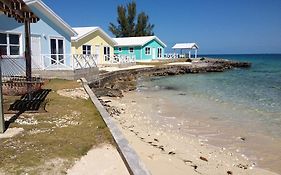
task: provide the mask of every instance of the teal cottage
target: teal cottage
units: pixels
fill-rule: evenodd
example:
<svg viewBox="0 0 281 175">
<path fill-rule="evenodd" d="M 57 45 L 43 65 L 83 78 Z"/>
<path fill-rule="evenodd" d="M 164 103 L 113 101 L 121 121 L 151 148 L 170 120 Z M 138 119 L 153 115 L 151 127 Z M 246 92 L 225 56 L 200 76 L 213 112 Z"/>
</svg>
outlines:
<svg viewBox="0 0 281 175">
<path fill-rule="evenodd" d="M 150 61 L 156 59 L 160 59 L 164 57 L 165 49 L 166 45 L 159 38 L 155 36 L 145 36 L 143 37 L 131 37 L 117 38 L 113 38 L 116 42 L 117 43 L 114 47 L 114 54 L 117 56 L 121 57 L 125 57 L 136 60 L 137 61 Z"/>
</svg>

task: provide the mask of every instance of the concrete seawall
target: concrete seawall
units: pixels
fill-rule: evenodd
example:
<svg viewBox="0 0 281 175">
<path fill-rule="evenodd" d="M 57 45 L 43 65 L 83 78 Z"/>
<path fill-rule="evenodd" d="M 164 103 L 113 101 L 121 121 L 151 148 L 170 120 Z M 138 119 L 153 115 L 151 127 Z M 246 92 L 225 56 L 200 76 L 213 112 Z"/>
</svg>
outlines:
<svg viewBox="0 0 281 175">
<path fill-rule="evenodd" d="M 84 88 L 88 94 L 93 103 L 96 107 L 100 113 L 104 121 L 108 127 L 117 145 L 117 150 L 118 148 L 119 153 L 123 160 L 130 174 L 135 175 L 150 175 L 150 173 L 145 166 L 137 154 L 130 146 L 128 142 L 116 125 L 109 114 L 100 102 L 96 96 L 90 88 L 86 79 L 82 77 L 82 80 Z"/>
</svg>

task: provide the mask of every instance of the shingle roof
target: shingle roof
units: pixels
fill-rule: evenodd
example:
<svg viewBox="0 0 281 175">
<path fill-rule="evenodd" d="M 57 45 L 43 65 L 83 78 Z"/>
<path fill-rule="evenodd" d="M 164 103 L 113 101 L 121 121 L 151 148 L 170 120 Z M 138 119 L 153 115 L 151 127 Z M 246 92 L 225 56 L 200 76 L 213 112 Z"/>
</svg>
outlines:
<svg viewBox="0 0 281 175">
<path fill-rule="evenodd" d="M 71 37 L 72 42 L 73 41 L 77 41 L 85 37 L 94 32 L 99 31 L 114 44 L 116 44 L 116 42 L 106 33 L 99 27 L 94 26 L 92 27 L 76 27 L 72 28 L 76 31 L 77 34 L 78 32 L 78 35 L 74 37 Z"/>
<path fill-rule="evenodd" d="M 155 39 L 157 41 L 163 46 L 166 47 L 165 43 L 162 42 L 158 37 L 154 36 L 145 36 L 143 37 L 131 37 L 117 38 L 113 38 L 117 43 L 116 47 L 117 46 L 143 46 L 149 42 Z"/>
<path fill-rule="evenodd" d="M 78 34 L 71 28 L 69 24 L 68 24 L 60 17 L 49 7 L 41 0 L 24 0 L 25 3 L 29 6 L 34 6 L 36 8 L 45 15 L 53 22 L 57 25 L 59 26 L 69 34 L 71 35 L 69 36 L 74 36 Z"/>
<path fill-rule="evenodd" d="M 193 48 L 199 49 L 199 48 L 196 43 L 178 43 L 176 44 L 171 48 L 176 49 L 195 49 Z"/>
</svg>

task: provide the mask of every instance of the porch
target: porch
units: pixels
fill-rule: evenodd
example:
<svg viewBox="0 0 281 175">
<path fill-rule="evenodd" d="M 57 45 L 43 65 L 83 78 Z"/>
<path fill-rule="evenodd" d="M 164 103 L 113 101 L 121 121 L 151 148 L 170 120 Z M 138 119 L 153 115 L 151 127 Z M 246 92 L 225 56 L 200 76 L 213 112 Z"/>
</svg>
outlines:
<svg viewBox="0 0 281 175">
<path fill-rule="evenodd" d="M 191 51 L 194 51 L 194 58 L 197 58 L 198 54 L 198 50 L 199 48 L 197 44 L 195 43 L 178 43 L 176 44 L 171 48 L 174 49 L 174 53 L 176 53 L 176 50 L 180 50 L 180 57 L 181 55 L 188 58 L 192 58 Z M 189 52 L 187 53 L 183 53 L 183 50 L 187 50 Z"/>
<path fill-rule="evenodd" d="M 97 64 L 98 60 L 100 59 L 98 55 L 84 55 L 74 54 L 72 55 L 56 55 L 58 56 L 50 55 L 42 55 L 41 58 L 40 64 L 33 60 L 32 61 L 36 62 L 31 65 L 33 65 L 32 72 L 34 76 L 39 76 L 42 78 L 52 79 L 54 78 L 70 80 L 78 80 L 84 77 L 88 82 L 95 80 L 99 77 L 99 69 L 102 67 L 113 67 L 124 68 L 136 65 L 136 61 L 135 57 L 120 55 L 114 55 L 113 57 L 105 56 L 104 57 L 105 62 L 102 64 Z"/>
<path fill-rule="evenodd" d="M 89 81 L 93 80 L 97 78 L 99 73 L 99 69 L 96 63 L 98 58 L 97 55 L 90 55 L 70 54 L 43 54 L 38 57 L 41 59 L 32 59 L 32 73 L 43 78 L 56 78 L 70 80 L 77 80 L 83 77 L 85 78 Z"/>
<path fill-rule="evenodd" d="M 32 60 L 32 69 L 35 70 L 53 71 L 56 70 L 56 71 L 61 70 L 76 70 L 89 69 L 101 67 L 106 66 L 116 66 L 121 65 L 134 64 L 136 63 L 136 59 L 134 55 L 116 55 L 110 56 L 108 55 L 104 55 L 101 59 L 99 54 L 88 54 L 90 55 L 82 54 L 43 54 L 39 56 L 34 56 Z M 99 61 L 102 60 L 104 61 Z"/>
</svg>

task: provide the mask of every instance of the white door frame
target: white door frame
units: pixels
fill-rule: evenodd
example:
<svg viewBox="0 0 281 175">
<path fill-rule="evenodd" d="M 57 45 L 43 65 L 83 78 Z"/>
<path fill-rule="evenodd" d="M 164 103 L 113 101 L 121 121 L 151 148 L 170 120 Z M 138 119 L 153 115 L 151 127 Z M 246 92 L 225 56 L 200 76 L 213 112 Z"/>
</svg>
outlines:
<svg viewBox="0 0 281 175">
<path fill-rule="evenodd" d="M 100 45 L 95 45 L 94 48 L 95 49 L 94 54 L 97 55 L 96 57 L 96 61 L 95 59 L 97 65 L 98 64 L 100 63 Z M 97 50 L 97 48 L 98 48 L 98 49 Z"/>
<path fill-rule="evenodd" d="M 56 55 L 55 53 L 57 62 L 59 59 L 59 55 L 63 55 L 63 63 L 60 62 L 59 64 L 64 65 L 66 65 L 66 60 L 65 53 L 66 49 L 65 46 L 66 48 L 65 42 L 65 38 L 58 36 L 50 36 L 49 39 L 49 49 L 50 57 L 51 57 L 52 53 L 51 52 L 51 39 L 55 39 L 56 41 L 56 53 L 57 51 Z M 59 54 L 58 51 L 59 50 L 58 46 L 59 48 L 58 44 L 58 40 L 62 40 L 63 42 L 63 54 Z M 52 65 L 58 65 L 56 64 L 52 64 L 52 62 L 50 58 L 50 62 L 49 64 Z"/>
<path fill-rule="evenodd" d="M 154 46 L 152 49 L 152 59 L 156 59 L 156 48 Z"/>
<path fill-rule="evenodd" d="M 31 51 L 32 63 L 36 63 L 34 64 L 36 65 L 32 64 L 33 68 L 38 69 L 43 69 L 44 67 L 42 58 L 42 54 L 41 50 L 42 52 L 41 43 L 41 36 L 39 35 L 32 34 L 31 36 Z M 38 44 L 38 48 L 36 48 L 37 49 L 39 49 L 38 53 L 40 54 L 38 55 L 34 55 L 33 53 L 35 52 L 33 52 L 35 49 L 35 48 L 32 48 L 33 41 L 32 39 L 34 38 L 38 39 L 37 41 L 39 42 L 35 44 Z M 35 66 L 37 67 L 34 67 Z"/>
<path fill-rule="evenodd" d="M 157 50 L 157 58 L 162 58 L 163 54 L 162 56 L 163 49 L 160 47 L 158 47 Z M 159 53 L 159 51 L 160 51 L 160 52 Z"/>
</svg>

